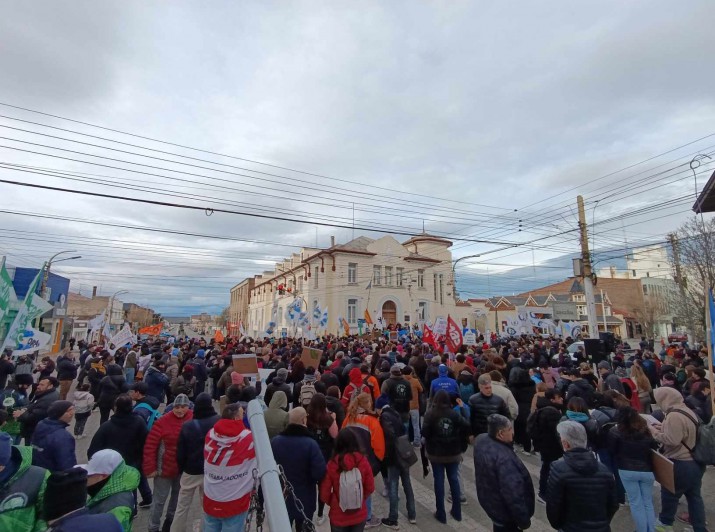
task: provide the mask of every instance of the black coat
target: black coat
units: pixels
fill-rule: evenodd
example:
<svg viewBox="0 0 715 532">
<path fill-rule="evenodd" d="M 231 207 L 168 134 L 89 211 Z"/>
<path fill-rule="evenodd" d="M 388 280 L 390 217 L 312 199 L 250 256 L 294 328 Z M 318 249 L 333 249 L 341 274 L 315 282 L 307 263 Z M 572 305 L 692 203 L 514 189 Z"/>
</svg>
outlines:
<svg viewBox="0 0 715 532">
<path fill-rule="evenodd" d="M 264 402 L 269 405 L 274 393 L 279 390 L 284 392 L 289 400 L 288 403 L 290 403 L 291 398 L 293 397 L 292 392 L 292 386 L 288 384 L 281 378 L 276 378 L 267 386 L 264 398 Z M 288 411 L 289 404 L 287 404 L 284 410 Z"/>
<path fill-rule="evenodd" d="M 32 435 L 38 423 L 47 417 L 47 411 L 51 404 L 59 399 L 59 394 L 58 389 L 54 389 L 35 395 L 32 401 L 28 405 L 26 410 L 18 419 L 22 425 L 21 430 L 21 436 L 25 437 L 27 442 L 31 441 Z"/>
<path fill-rule="evenodd" d="M 211 429 L 220 418 L 219 414 L 200 419 L 193 418 L 191 421 L 183 424 L 180 433 L 177 448 L 177 461 L 180 471 L 192 475 L 203 475 L 204 471 L 204 445 L 206 436 Z"/>
<path fill-rule="evenodd" d="M 556 460 L 564 454 L 556 428 L 561 420 L 562 414 L 560 410 L 544 397 L 540 397 L 537 401 L 537 410 L 531 414 L 527 422 L 527 428 L 529 436 L 534 442 L 535 450 L 539 451 L 543 461 L 551 461 Z"/>
<path fill-rule="evenodd" d="M 119 395 L 128 391 L 128 387 L 124 375 L 110 375 L 103 377 L 99 384 L 99 396 L 97 402 L 99 407 L 109 409 L 113 408 L 116 399 Z"/>
<path fill-rule="evenodd" d="M 47 469 L 52 472 L 63 471 L 72 468 L 76 465 L 75 446 L 74 438 L 66 429 L 69 425 L 61 421 L 46 418 L 39 422 L 33 435 L 32 440 L 33 453 L 32 464 Z"/>
<path fill-rule="evenodd" d="M 574 380 L 568 388 L 567 394 L 565 398 L 565 402 L 569 401 L 574 397 L 579 397 L 583 399 L 589 407 L 594 407 L 594 396 L 595 390 L 591 384 L 585 379 L 581 378 L 581 379 Z"/>
<path fill-rule="evenodd" d="M 56 367 L 57 373 L 57 378 L 59 381 L 68 380 L 74 380 L 77 376 L 78 368 L 77 364 L 74 359 L 63 356 L 58 358 Z"/>
<path fill-rule="evenodd" d="M 380 413 L 380 422 L 385 438 L 385 455 L 382 463 L 387 466 L 397 466 L 396 442 L 397 438 L 405 433 L 404 426 L 400 415 L 395 409 L 390 406 L 386 406 Z"/>
<path fill-rule="evenodd" d="M 652 436 L 644 433 L 626 434 L 622 432 L 615 426 L 609 430 L 607 434 L 608 448 L 615 459 L 617 468 L 630 471 L 652 471 L 652 455 L 651 450 L 657 449 L 658 445 Z"/>
<path fill-rule="evenodd" d="M 488 428 L 487 418 L 492 414 L 500 414 L 510 419 L 510 414 L 507 406 L 504 400 L 493 394 L 487 397 L 480 392 L 471 396 L 469 400 L 471 431 L 472 435 L 476 436 L 487 432 Z"/>
<path fill-rule="evenodd" d="M 426 452 L 430 460 L 441 463 L 459 462 L 466 447 L 470 424 L 462 408 L 459 413 L 453 409 L 445 410 L 438 410 L 432 407 L 425 415 L 421 433 L 426 442 Z"/>
<path fill-rule="evenodd" d="M 615 480 L 608 467 L 598 462 L 594 454 L 587 449 L 574 449 L 566 452 L 562 458 L 551 465 L 548 483 L 546 502 L 547 517 L 552 527 L 565 532 L 610 532 L 610 522 L 618 507 Z"/>
<path fill-rule="evenodd" d="M 148 431 L 146 423 L 139 415 L 132 414 L 116 414 L 98 428 L 92 439 L 87 452 L 89 459 L 97 452 L 105 449 L 112 449 L 118 452 L 127 464 L 140 470 L 142 465 L 143 449 Z"/>
<path fill-rule="evenodd" d="M 509 387 L 518 405 L 518 419 L 525 422 L 529 415 L 533 398 L 536 392 L 534 381 L 528 378 L 528 381 L 510 383 Z"/>
<path fill-rule="evenodd" d="M 477 494 L 480 504 L 492 521 L 502 524 L 509 524 L 514 523 L 524 529 L 528 524 L 535 511 L 535 501 L 533 484 L 529 472 L 515 453 L 512 446 L 493 439 L 485 433 L 477 437 L 474 446 L 474 456 L 475 474 Z"/>
<path fill-rule="evenodd" d="M 293 487 L 295 494 L 303 505 L 306 516 L 310 519 L 315 511 L 317 502 L 317 485 L 326 474 L 326 463 L 318 445 L 305 426 L 290 423 L 283 432 L 271 440 L 271 446 L 277 464 L 282 466 L 286 477 Z M 291 497 L 287 497 L 287 505 L 289 517 L 293 519 L 302 519 Z"/>
<path fill-rule="evenodd" d="M 337 398 L 330 396 L 326 396 L 327 410 L 336 414 L 336 422 L 339 429 L 342 425 L 346 415 L 345 410 L 339 398 Z"/>
</svg>

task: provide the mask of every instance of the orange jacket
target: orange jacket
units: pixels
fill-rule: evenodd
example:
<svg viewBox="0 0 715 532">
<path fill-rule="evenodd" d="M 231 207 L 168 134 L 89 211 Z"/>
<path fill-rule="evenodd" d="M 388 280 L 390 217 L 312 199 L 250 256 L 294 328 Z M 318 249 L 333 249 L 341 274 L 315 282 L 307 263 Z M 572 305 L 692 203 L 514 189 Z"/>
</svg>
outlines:
<svg viewBox="0 0 715 532">
<path fill-rule="evenodd" d="M 385 455 L 385 445 L 384 432 L 377 416 L 365 414 L 358 414 L 356 420 L 352 421 L 347 417 L 345 419 L 343 423 L 342 428 L 352 424 L 359 424 L 368 428 L 371 436 L 371 446 L 375 455 L 379 460 L 383 460 Z"/>
</svg>

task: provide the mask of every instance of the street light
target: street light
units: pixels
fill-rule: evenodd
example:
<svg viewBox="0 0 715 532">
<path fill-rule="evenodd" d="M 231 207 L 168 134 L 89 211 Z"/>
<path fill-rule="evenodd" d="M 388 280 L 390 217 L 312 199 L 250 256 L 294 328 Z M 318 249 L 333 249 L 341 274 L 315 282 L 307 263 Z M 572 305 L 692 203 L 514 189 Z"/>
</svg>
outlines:
<svg viewBox="0 0 715 532">
<path fill-rule="evenodd" d="M 107 316 L 108 323 L 110 331 L 111 331 L 111 318 L 113 307 L 113 302 L 116 296 L 121 294 L 125 294 L 129 292 L 128 290 L 119 290 L 112 295 L 108 303 Z"/>
<path fill-rule="evenodd" d="M 46 295 L 47 285 L 49 278 L 50 269 L 53 262 L 59 262 L 67 260 L 73 260 L 81 258 L 81 256 L 76 256 L 60 259 L 56 261 L 54 259 L 58 256 L 65 253 L 76 253 L 76 250 L 71 250 L 67 251 L 63 251 L 59 252 L 52 256 L 46 264 L 44 271 L 41 285 L 40 294 L 41 298 L 45 299 Z"/>
<path fill-rule="evenodd" d="M 471 258 L 477 258 L 482 256 L 482 254 L 476 254 L 474 255 L 470 255 L 459 258 L 453 261 L 452 266 L 452 279 L 453 291 L 452 293 L 455 300 L 457 300 L 456 281 L 456 274 L 455 272 L 456 266 L 460 261 Z"/>
</svg>

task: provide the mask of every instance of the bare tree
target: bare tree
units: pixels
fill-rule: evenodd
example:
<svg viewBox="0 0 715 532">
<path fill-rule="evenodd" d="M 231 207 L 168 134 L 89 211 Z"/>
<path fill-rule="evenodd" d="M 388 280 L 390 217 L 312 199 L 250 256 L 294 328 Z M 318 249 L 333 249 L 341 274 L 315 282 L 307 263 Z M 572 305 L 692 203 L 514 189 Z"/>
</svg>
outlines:
<svg viewBox="0 0 715 532">
<path fill-rule="evenodd" d="M 684 223 L 677 231 L 672 260 L 677 282 L 681 289 L 680 294 L 674 308 L 678 317 L 678 322 L 684 325 L 701 341 L 704 337 L 705 309 L 705 295 L 708 287 L 715 287 L 715 217 L 705 221 L 699 217 L 693 217 Z M 679 260 L 680 277 L 678 276 L 676 266 Z"/>
<path fill-rule="evenodd" d="M 230 319 L 230 307 L 228 306 L 223 309 L 218 317 L 217 321 L 217 325 L 220 327 L 226 327 L 226 326 Z"/>
</svg>

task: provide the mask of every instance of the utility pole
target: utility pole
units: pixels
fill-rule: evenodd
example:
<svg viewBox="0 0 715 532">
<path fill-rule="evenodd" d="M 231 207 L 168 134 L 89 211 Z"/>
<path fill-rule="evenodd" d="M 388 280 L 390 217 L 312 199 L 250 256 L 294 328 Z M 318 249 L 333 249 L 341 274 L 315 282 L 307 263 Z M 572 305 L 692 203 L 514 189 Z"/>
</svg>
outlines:
<svg viewBox="0 0 715 532">
<path fill-rule="evenodd" d="M 675 280 L 679 288 L 681 299 L 681 303 L 684 307 L 686 324 L 686 332 L 689 342 L 693 342 L 693 334 L 691 318 L 690 305 L 687 300 L 685 288 L 685 281 L 682 275 L 680 256 L 679 242 L 675 233 L 669 233 L 668 238 L 671 245 L 673 256 L 673 260 L 675 272 Z"/>
<path fill-rule="evenodd" d="M 589 337 L 599 339 L 594 291 L 591 258 L 589 247 L 586 218 L 583 197 L 579 195 L 577 199 L 579 221 L 580 239 L 582 255 L 582 275 L 586 302 L 589 333 Z"/>
</svg>

